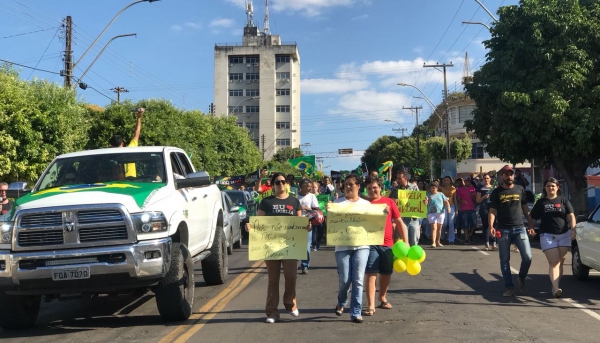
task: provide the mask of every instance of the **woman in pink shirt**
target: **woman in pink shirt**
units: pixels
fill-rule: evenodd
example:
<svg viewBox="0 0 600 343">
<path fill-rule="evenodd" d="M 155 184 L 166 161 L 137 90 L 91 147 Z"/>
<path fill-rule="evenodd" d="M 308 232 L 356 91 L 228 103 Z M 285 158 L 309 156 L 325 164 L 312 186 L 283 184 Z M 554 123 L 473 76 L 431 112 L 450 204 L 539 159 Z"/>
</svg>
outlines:
<svg viewBox="0 0 600 343">
<path fill-rule="evenodd" d="M 457 179 L 459 185 L 455 194 L 457 206 L 458 217 L 465 236 L 464 240 L 465 244 L 470 244 L 470 237 L 475 231 L 477 223 L 475 199 L 476 199 L 476 188 L 469 182 L 467 186 L 462 178 Z"/>
</svg>

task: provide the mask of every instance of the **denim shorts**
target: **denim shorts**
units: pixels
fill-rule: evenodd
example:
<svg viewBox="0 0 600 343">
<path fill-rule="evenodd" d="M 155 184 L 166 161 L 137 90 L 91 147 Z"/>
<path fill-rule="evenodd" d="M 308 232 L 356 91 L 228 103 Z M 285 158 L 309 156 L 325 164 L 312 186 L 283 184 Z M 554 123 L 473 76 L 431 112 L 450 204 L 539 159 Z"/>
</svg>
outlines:
<svg viewBox="0 0 600 343">
<path fill-rule="evenodd" d="M 558 234 L 542 233 L 540 237 L 540 242 L 542 251 L 544 251 L 555 248 L 562 247 L 571 247 L 570 231 L 566 231 L 568 232 L 562 234 Z"/>
<path fill-rule="evenodd" d="M 393 272 L 393 266 L 394 256 L 391 247 L 381 246 L 370 246 L 368 259 L 365 273 L 374 274 L 378 273 L 384 275 L 391 275 Z"/>
</svg>

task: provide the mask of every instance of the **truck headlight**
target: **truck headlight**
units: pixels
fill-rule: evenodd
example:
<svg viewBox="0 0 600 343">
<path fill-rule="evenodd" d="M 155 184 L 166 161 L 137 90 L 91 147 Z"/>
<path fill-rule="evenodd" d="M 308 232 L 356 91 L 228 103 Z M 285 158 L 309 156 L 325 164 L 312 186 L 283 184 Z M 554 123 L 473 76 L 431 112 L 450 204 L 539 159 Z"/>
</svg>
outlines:
<svg viewBox="0 0 600 343">
<path fill-rule="evenodd" d="M 247 214 L 246 210 L 242 210 L 240 211 L 239 212 L 239 216 L 241 220 L 246 219 L 247 215 Z"/>
<path fill-rule="evenodd" d="M 12 222 L 0 222 L 0 243 L 11 243 L 12 235 L 12 233 L 14 225 Z"/>
<path fill-rule="evenodd" d="M 168 224 L 166 218 L 162 212 L 143 212 L 141 213 L 136 213 L 132 214 L 133 222 L 137 233 L 150 233 L 163 232 L 168 230 Z"/>
</svg>

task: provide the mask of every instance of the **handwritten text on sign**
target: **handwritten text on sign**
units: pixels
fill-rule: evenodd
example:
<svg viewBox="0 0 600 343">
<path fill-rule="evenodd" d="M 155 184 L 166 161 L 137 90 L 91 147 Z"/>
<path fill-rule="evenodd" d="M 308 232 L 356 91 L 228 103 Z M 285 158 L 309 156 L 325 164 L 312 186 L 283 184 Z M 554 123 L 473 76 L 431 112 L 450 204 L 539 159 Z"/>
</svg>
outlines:
<svg viewBox="0 0 600 343">
<path fill-rule="evenodd" d="M 308 234 L 307 230 L 308 224 L 308 218 L 304 217 L 290 216 L 250 216 L 249 221 L 251 228 L 249 234 L 249 261 L 264 260 L 297 259 L 307 259 L 307 254 Z"/>
<path fill-rule="evenodd" d="M 330 203 L 328 212 L 327 223 L 327 245 L 345 246 L 379 245 L 383 244 L 385 227 L 387 215 L 384 211 L 387 205 L 381 204 L 366 204 Z"/>
<path fill-rule="evenodd" d="M 416 191 L 398 190 L 398 196 L 397 203 L 402 217 L 422 218 L 426 218 L 427 210 L 426 206 L 424 203 L 426 196 L 426 191 Z"/>
</svg>

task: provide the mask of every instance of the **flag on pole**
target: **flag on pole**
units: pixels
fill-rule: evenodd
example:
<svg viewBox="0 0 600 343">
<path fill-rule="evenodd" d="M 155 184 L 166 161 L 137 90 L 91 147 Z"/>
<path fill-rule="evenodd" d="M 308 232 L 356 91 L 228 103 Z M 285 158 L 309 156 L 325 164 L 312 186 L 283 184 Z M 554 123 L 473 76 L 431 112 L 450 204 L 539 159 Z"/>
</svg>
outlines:
<svg viewBox="0 0 600 343">
<path fill-rule="evenodd" d="M 381 174 L 387 171 L 388 169 L 393 168 L 393 161 L 385 161 L 387 162 L 383 162 L 382 168 L 381 166 L 378 171 L 380 175 Z"/>
<path fill-rule="evenodd" d="M 288 162 L 292 167 L 297 169 L 303 171 L 308 174 L 312 174 L 314 171 L 315 163 L 316 165 L 315 159 L 315 155 L 310 155 L 288 160 Z"/>
</svg>

